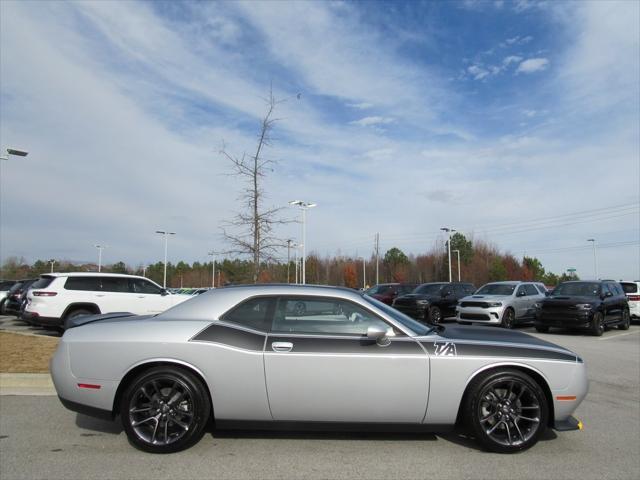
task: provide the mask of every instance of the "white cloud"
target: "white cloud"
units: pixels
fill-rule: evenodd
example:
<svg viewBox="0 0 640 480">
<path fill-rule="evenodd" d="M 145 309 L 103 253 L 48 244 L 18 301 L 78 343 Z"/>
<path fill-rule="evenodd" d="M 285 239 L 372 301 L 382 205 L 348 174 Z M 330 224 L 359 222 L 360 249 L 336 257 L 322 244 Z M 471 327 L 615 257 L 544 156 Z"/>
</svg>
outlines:
<svg viewBox="0 0 640 480">
<path fill-rule="evenodd" d="M 480 80 L 488 76 L 490 73 L 489 71 L 477 65 L 473 65 L 469 67 L 468 67 L 467 71 L 473 76 L 474 80 Z"/>
<path fill-rule="evenodd" d="M 521 62 L 516 70 L 516 73 L 524 73 L 526 74 L 544 70 L 548 68 L 550 61 L 546 58 L 531 58 Z"/>
<path fill-rule="evenodd" d="M 513 63 L 517 63 L 521 61 L 522 57 L 516 55 L 512 55 L 504 58 L 502 62 L 505 67 L 508 66 Z"/>
<path fill-rule="evenodd" d="M 350 124 L 357 125 L 364 127 L 371 126 L 381 125 L 393 123 L 395 122 L 395 119 L 389 117 L 373 116 L 368 116 L 355 121 L 351 121 Z"/>
<path fill-rule="evenodd" d="M 364 110 L 365 109 L 369 109 L 375 106 L 371 103 L 363 102 L 361 103 L 350 103 L 346 106 L 356 109 Z"/>
</svg>

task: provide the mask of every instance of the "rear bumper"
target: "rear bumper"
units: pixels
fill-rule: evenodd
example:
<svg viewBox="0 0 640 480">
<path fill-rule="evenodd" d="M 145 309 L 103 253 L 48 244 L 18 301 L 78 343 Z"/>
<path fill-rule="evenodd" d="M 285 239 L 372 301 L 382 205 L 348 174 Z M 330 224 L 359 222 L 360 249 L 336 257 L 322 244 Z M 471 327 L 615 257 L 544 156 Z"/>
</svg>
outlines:
<svg viewBox="0 0 640 480">
<path fill-rule="evenodd" d="M 54 317 L 46 317 L 40 316 L 38 313 L 25 311 L 22 314 L 21 318 L 28 323 L 35 325 L 41 326 L 56 327 L 62 327 L 63 325 L 62 319 Z"/>
<path fill-rule="evenodd" d="M 64 407 L 72 411 L 85 415 L 92 417 L 97 418 L 104 420 L 113 420 L 114 416 L 111 411 L 105 410 L 98 408 L 85 405 L 78 403 L 59 397 L 60 400 Z"/>
<path fill-rule="evenodd" d="M 553 426 L 554 430 L 561 431 L 565 431 L 582 430 L 583 426 L 582 422 L 572 416 L 570 416 L 564 420 L 559 421 L 555 421 Z"/>
</svg>

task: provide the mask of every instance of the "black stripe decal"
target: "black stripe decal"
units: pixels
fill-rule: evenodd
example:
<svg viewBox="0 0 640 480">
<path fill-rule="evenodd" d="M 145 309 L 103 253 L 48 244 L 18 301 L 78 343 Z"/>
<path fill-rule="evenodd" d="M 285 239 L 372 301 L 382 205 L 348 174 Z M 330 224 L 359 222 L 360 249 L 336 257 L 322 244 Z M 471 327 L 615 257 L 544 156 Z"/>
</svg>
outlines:
<svg viewBox="0 0 640 480">
<path fill-rule="evenodd" d="M 194 341 L 209 342 L 217 343 L 252 351 L 262 351 L 266 334 L 261 334 L 247 331 L 227 326 L 214 324 L 206 328 L 190 340 Z"/>
<path fill-rule="evenodd" d="M 421 342 L 430 355 L 439 356 L 464 356 L 487 357 L 522 358 L 529 358 L 569 361 L 576 362 L 576 356 L 570 353 L 565 353 L 551 350 L 532 348 L 528 348 L 520 346 L 496 345 L 488 345 L 465 343 L 460 343 L 446 339 L 442 339 L 435 342 Z"/>
<path fill-rule="evenodd" d="M 272 352 L 272 343 L 277 342 L 289 342 L 294 345 L 290 353 L 357 354 L 404 355 L 415 355 L 424 354 L 418 343 L 412 340 L 399 340 L 391 339 L 390 345 L 384 346 L 380 346 L 374 341 L 361 337 L 356 337 L 352 339 L 346 338 L 299 337 L 278 336 L 268 338 L 266 352 Z"/>
</svg>

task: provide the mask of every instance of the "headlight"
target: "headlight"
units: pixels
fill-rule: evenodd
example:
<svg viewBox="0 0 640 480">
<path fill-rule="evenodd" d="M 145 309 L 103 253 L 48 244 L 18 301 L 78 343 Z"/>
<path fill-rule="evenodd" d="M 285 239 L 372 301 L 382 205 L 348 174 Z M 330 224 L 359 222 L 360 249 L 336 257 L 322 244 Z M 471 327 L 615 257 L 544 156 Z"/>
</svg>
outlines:
<svg viewBox="0 0 640 480">
<path fill-rule="evenodd" d="M 592 305 L 590 304 L 577 304 L 576 307 L 577 309 L 582 310 L 590 310 L 592 309 Z"/>
<path fill-rule="evenodd" d="M 427 305 L 429 303 L 428 300 L 420 299 L 416 301 L 416 304 L 419 305 Z"/>
<path fill-rule="evenodd" d="M 488 304 L 490 305 L 488 306 L 493 307 L 501 307 L 503 304 L 500 302 L 493 302 Z"/>
</svg>

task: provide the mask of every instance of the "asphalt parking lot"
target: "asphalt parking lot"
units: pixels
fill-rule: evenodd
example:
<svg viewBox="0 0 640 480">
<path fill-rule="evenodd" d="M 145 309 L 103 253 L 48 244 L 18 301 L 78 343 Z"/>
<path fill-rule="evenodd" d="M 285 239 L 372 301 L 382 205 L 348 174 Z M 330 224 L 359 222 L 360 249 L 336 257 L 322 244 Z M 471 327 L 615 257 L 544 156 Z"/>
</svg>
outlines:
<svg viewBox="0 0 640 480">
<path fill-rule="evenodd" d="M 536 335 L 574 350 L 584 358 L 589 370 L 590 393 L 575 414 L 586 424 L 583 431 L 556 433 L 550 431 L 532 450 L 514 455 L 498 455 L 479 450 L 474 442 L 459 434 L 442 435 L 422 434 L 367 434 L 283 432 L 211 432 L 194 447 L 184 452 L 161 456 L 142 453 L 130 447 L 119 424 L 100 421 L 65 410 L 55 396 L 0 396 L 0 476 L 3 480 L 23 478 L 155 478 L 214 478 L 218 479 L 253 478 L 305 479 L 326 478 L 373 479 L 399 478 L 562 479 L 640 479 L 640 326 L 635 324 L 626 332 L 615 329 L 608 331 L 601 338 L 566 332 Z M 522 328 L 530 334 L 533 328 Z M 11 326 L 5 321 L 2 329 Z"/>
</svg>

